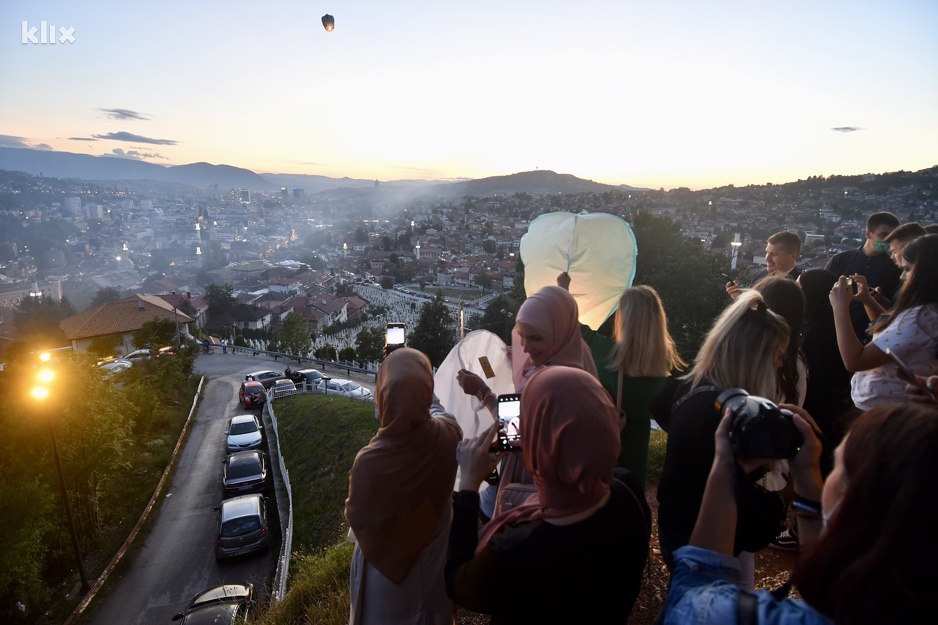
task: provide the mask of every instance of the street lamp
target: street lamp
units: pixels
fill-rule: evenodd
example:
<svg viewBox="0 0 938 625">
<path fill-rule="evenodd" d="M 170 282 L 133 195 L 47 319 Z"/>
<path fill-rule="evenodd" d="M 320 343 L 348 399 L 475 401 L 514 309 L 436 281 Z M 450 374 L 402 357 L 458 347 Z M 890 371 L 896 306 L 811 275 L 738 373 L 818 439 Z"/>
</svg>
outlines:
<svg viewBox="0 0 938 625">
<path fill-rule="evenodd" d="M 56 465 L 66 514 L 69 524 L 72 541 L 81 581 L 81 593 L 87 592 L 90 588 L 83 562 L 78 538 L 71 512 L 66 483 L 58 452 L 55 438 L 51 407 L 46 403 L 46 412 Z M 55 377 L 55 371 L 45 366 L 37 374 L 36 379 L 39 385 L 33 388 L 31 392 L 32 397 L 40 403 L 45 403 L 51 393 L 49 387 Z M 40 355 L 40 361 L 45 365 L 50 359 L 50 354 L 46 352 Z"/>
</svg>

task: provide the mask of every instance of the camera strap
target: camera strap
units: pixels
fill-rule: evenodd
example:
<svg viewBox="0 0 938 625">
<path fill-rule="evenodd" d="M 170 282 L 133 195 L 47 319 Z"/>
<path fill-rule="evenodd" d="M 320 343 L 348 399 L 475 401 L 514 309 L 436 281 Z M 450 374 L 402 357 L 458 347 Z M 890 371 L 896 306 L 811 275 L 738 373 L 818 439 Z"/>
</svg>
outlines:
<svg viewBox="0 0 938 625">
<path fill-rule="evenodd" d="M 672 404 L 671 409 L 672 414 L 683 403 L 695 395 L 701 392 L 708 392 L 712 391 L 717 392 L 721 389 L 714 385 L 702 385 L 696 387 L 681 397 Z"/>
</svg>

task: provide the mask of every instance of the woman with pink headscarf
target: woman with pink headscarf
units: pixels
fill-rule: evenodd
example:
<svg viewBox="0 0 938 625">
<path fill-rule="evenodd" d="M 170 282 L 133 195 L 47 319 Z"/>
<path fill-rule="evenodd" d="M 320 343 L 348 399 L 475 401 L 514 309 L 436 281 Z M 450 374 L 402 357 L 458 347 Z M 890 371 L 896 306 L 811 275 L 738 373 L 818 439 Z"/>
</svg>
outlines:
<svg viewBox="0 0 938 625">
<path fill-rule="evenodd" d="M 563 365 L 583 370 L 598 379 L 598 374 L 589 348 L 580 335 L 578 306 L 573 296 L 565 289 L 555 286 L 547 286 L 542 288 L 525 300 L 518 312 L 515 326 L 512 332 L 512 370 L 516 393 L 522 392 L 528 379 L 543 366 Z M 467 394 L 474 395 L 495 415 L 497 398 L 481 378 L 476 374 L 464 369 L 458 372 L 457 381 Z M 487 488 L 483 494 L 481 508 L 485 521 L 495 513 L 497 488 Z M 502 466 L 502 472 L 517 477 L 523 473 L 513 458 L 508 458 Z"/>
<path fill-rule="evenodd" d="M 455 450 L 462 433 L 451 415 L 431 416 L 434 384 L 430 360 L 421 351 L 403 347 L 390 354 L 379 369 L 375 394 L 381 425 L 375 437 L 358 454 L 351 469 L 345 515 L 357 544 L 352 559 L 350 594 L 351 604 L 350 625 L 436 625 L 451 622 L 453 605 L 446 595 L 442 574 L 451 515 L 450 503 L 456 470 Z"/>
<path fill-rule="evenodd" d="M 525 466 L 534 478 L 536 492 L 523 504 L 492 519 L 479 537 L 477 533 L 478 487 L 498 461 L 489 451 L 495 428 L 478 437 L 463 441 L 460 459 L 461 478 L 453 506 L 454 514 L 445 573 L 448 594 L 456 603 L 474 611 L 492 615 L 492 623 L 624 623 L 638 594 L 648 551 L 651 517 L 639 483 L 627 471 L 617 480 L 614 471 L 620 449 L 618 416 L 610 397 L 595 377 L 584 371 L 564 366 L 549 366 L 527 377 L 521 401 L 521 443 Z"/>
</svg>

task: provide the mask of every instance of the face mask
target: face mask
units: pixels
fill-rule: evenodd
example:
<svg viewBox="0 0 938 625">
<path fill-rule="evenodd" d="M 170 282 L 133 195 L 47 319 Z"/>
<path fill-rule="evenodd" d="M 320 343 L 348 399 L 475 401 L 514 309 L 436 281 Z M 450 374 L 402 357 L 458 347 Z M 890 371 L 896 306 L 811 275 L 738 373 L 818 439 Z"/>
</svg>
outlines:
<svg viewBox="0 0 938 625">
<path fill-rule="evenodd" d="M 884 241 L 875 241 L 873 247 L 874 251 L 881 253 L 890 252 L 890 244 Z"/>
</svg>

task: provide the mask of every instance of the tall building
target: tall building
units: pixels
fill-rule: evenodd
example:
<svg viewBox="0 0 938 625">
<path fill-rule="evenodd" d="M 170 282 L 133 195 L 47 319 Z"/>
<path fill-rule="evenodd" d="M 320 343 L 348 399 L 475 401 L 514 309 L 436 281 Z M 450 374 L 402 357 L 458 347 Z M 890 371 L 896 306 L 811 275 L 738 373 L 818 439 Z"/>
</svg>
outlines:
<svg viewBox="0 0 938 625">
<path fill-rule="evenodd" d="M 82 214 L 81 207 L 81 197 L 67 197 L 66 200 L 66 206 L 69 211 L 73 216 L 77 216 Z"/>
</svg>

